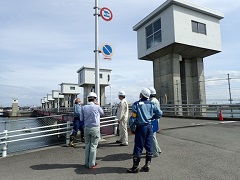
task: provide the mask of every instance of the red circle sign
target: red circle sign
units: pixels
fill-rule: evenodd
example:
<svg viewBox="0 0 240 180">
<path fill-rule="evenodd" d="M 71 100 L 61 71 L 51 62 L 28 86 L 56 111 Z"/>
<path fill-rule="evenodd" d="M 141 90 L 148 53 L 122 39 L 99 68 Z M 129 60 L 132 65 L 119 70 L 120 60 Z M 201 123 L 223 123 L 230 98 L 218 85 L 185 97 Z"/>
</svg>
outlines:
<svg viewBox="0 0 240 180">
<path fill-rule="evenodd" d="M 108 21 L 112 20 L 113 16 L 112 12 L 109 8 L 103 7 L 102 9 L 101 7 L 100 13 L 101 17 L 106 21 Z"/>
</svg>

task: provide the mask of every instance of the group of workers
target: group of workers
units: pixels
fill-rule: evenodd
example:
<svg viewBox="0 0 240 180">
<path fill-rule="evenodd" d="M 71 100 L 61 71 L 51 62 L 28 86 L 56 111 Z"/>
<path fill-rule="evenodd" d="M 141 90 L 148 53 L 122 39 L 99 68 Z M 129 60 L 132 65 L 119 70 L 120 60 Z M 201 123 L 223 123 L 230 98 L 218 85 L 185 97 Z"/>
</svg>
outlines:
<svg viewBox="0 0 240 180">
<path fill-rule="evenodd" d="M 135 134 L 133 154 L 133 166 L 126 171 L 132 173 L 138 173 L 140 169 L 139 166 L 143 149 L 144 147 L 146 151 L 146 158 L 145 165 L 141 169 L 141 171 L 149 172 L 152 156 L 158 156 L 161 152 L 156 136 L 156 132 L 158 131 L 158 127 L 159 119 L 162 115 L 162 111 L 160 109 L 160 104 L 156 97 L 156 90 L 152 87 L 150 88 L 143 88 L 140 93 L 140 99 L 132 105 L 132 114 L 129 119 L 129 111 L 128 104 L 125 98 L 126 96 L 125 91 L 119 91 L 118 96 L 121 102 L 118 104 L 116 116 L 118 120 L 119 126 L 119 131 L 120 139 L 115 142 L 122 146 L 128 146 L 128 123 L 132 134 Z M 85 143 L 85 166 L 90 169 L 97 168 L 96 157 L 96 152 L 98 144 L 100 137 L 100 116 L 104 115 L 103 109 L 100 106 L 97 101 L 97 96 L 94 92 L 90 92 L 88 96 L 88 104 L 83 106 L 80 105 L 81 101 L 78 97 L 75 101 L 74 112 L 73 131 L 70 137 L 70 141 L 69 145 L 74 147 L 74 139 L 77 133 L 79 129 L 81 133 L 81 141 Z"/>
</svg>

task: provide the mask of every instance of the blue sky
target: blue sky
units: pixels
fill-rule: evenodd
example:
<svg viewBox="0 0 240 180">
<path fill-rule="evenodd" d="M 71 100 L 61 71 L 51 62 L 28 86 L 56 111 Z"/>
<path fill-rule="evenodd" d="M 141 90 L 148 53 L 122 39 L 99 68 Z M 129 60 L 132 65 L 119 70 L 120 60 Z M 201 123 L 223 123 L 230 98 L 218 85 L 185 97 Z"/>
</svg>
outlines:
<svg viewBox="0 0 240 180">
<path fill-rule="evenodd" d="M 64 82 L 77 83 L 77 75 L 76 71 L 83 66 L 94 67 L 94 18 L 93 14 L 94 0 L 43 0 L 39 1 L 27 0 L 0 0 L 0 106 L 10 106 L 13 97 L 19 99 L 19 105 L 40 105 L 40 99 L 50 93 L 54 89 L 58 89 L 58 84 Z M 109 22 L 99 19 L 99 44 L 109 42 L 114 48 L 114 55 L 111 61 L 107 61 L 100 57 L 100 68 L 107 68 L 112 69 L 111 88 L 113 102 L 118 101 L 117 96 L 117 92 L 121 89 L 125 90 L 127 94 L 127 99 L 131 102 L 137 100 L 139 92 L 142 87 L 149 87 L 153 85 L 153 80 L 152 63 L 147 61 L 141 61 L 137 59 L 137 34 L 131 29 L 134 25 L 162 4 L 165 0 L 127 0 L 118 1 L 112 0 L 107 0 L 103 1 L 99 0 L 99 7 L 107 7 L 111 9 L 113 13 L 113 20 Z M 205 79 L 212 79 L 227 78 L 227 74 L 236 79 L 231 80 L 234 99 L 240 101 L 240 67 L 238 55 L 240 47 L 239 29 L 240 25 L 240 1 L 206 0 L 190 0 L 194 3 L 223 13 L 225 17 L 221 21 L 222 46 L 223 52 L 204 59 L 205 75 Z M 208 81 L 206 85 L 207 94 L 207 98 L 212 98 L 227 99 L 227 86 L 226 81 Z M 225 91 L 217 93 L 217 89 L 210 89 L 215 86 L 221 86 L 222 83 Z M 107 101 L 109 101 L 110 88 L 106 86 Z"/>
</svg>

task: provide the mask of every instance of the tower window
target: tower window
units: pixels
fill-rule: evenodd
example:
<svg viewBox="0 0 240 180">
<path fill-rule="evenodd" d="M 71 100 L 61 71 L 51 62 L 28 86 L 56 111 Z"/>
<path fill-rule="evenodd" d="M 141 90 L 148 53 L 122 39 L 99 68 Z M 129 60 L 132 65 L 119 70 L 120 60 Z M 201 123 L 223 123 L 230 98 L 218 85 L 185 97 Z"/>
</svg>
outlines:
<svg viewBox="0 0 240 180">
<path fill-rule="evenodd" d="M 192 21 L 192 31 L 198 33 L 207 35 L 206 34 L 206 24 L 200 23 L 201 22 Z"/>
<path fill-rule="evenodd" d="M 148 49 L 157 45 L 161 43 L 162 42 L 161 25 L 161 18 L 159 18 L 159 19 L 155 21 L 151 24 L 149 25 L 145 28 L 146 34 L 146 45 L 147 49 Z"/>
<path fill-rule="evenodd" d="M 79 76 L 79 83 L 83 83 L 83 72 L 81 72 Z"/>
</svg>

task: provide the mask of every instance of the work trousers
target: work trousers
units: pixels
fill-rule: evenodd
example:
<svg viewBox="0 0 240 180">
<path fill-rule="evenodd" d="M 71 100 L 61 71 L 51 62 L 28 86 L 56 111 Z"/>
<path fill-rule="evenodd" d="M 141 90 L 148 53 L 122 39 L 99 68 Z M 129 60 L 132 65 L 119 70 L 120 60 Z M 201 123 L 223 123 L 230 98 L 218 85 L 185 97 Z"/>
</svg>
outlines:
<svg viewBox="0 0 240 180">
<path fill-rule="evenodd" d="M 154 157 L 155 156 L 159 156 L 159 153 L 161 153 L 161 150 L 159 146 L 158 141 L 156 137 L 156 133 L 157 132 L 153 133 L 153 140 L 152 144 L 153 150 L 152 148 L 153 152 Z"/>
<path fill-rule="evenodd" d="M 85 146 L 85 166 L 89 168 L 95 166 L 96 162 L 96 154 L 97 150 L 98 142 L 100 138 L 100 127 L 86 127 L 84 128 Z"/>
<path fill-rule="evenodd" d="M 121 121 L 121 123 L 119 125 L 120 141 L 121 143 L 125 145 L 128 145 L 128 134 L 127 125 L 127 121 Z"/>
<path fill-rule="evenodd" d="M 84 136 L 84 122 L 83 121 L 79 121 L 81 120 L 77 117 L 74 117 L 73 124 L 73 130 L 71 136 L 70 134 L 71 138 L 72 138 L 76 136 L 78 132 L 79 129 L 81 133 L 81 138 L 85 137 Z"/>
<path fill-rule="evenodd" d="M 152 154 L 152 148 L 153 132 L 151 123 L 149 123 L 149 124 L 141 126 L 137 126 L 136 128 L 135 135 L 135 140 L 133 155 L 138 157 L 141 156 L 144 147 L 146 149 L 146 153 L 151 156 Z"/>
</svg>

